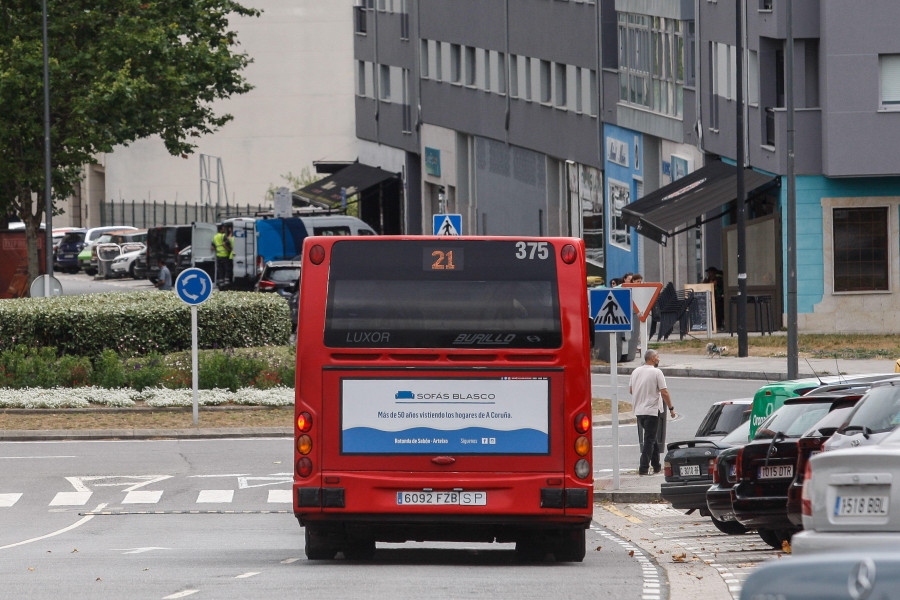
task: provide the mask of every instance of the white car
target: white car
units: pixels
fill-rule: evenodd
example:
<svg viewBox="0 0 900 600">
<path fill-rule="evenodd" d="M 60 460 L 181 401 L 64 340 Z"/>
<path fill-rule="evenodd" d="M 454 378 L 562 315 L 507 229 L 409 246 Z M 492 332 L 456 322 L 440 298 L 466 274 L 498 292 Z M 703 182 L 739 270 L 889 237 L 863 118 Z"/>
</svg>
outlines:
<svg viewBox="0 0 900 600">
<path fill-rule="evenodd" d="M 791 542 L 793 554 L 808 554 L 814 552 L 868 550 L 886 546 L 900 549 L 900 430 L 895 430 L 878 444 L 819 453 L 809 461 L 803 491 L 802 506 L 804 531 L 794 535 Z"/>
<path fill-rule="evenodd" d="M 112 263 L 111 268 L 113 276 L 120 277 L 129 276 L 135 279 L 135 264 L 138 257 L 146 252 L 146 248 L 142 245 L 140 249 L 133 250 L 122 254 L 115 258 Z"/>
<path fill-rule="evenodd" d="M 900 425 L 900 378 L 894 378 L 886 381 L 874 383 L 869 391 L 860 400 L 845 422 L 824 444 L 823 451 L 829 451 L 877 444 Z"/>
</svg>

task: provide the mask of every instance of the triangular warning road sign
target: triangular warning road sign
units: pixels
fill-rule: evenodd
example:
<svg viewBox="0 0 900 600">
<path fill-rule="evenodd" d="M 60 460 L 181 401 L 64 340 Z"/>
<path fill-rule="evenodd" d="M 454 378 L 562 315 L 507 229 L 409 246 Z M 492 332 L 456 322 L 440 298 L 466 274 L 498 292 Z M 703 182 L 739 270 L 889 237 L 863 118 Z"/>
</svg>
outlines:
<svg viewBox="0 0 900 600">
<path fill-rule="evenodd" d="M 630 319 L 616 299 L 612 291 L 610 291 L 597 314 L 594 320 L 595 324 L 606 325 L 620 325 L 629 323 Z"/>
<path fill-rule="evenodd" d="M 641 322 L 645 322 L 663 287 L 663 283 L 626 283 L 621 286 L 626 287 L 631 289 L 633 307 Z"/>
</svg>

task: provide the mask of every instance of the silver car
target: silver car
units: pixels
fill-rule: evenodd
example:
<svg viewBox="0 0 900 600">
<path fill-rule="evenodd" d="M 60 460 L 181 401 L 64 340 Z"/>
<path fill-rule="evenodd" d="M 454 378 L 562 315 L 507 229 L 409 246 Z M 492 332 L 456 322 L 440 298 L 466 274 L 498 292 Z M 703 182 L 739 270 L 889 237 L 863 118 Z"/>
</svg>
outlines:
<svg viewBox="0 0 900 600">
<path fill-rule="evenodd" d="M 823 451 L 829 451 L 847 448 L 877 444 L 895 429 L 900 422 L 900 377 L 881 382 L 874 383 L 871 388 L 859 401 L 844 423 L 824 444 Z"/>
<path fill-rule="evenodd" d="M 802 498 L 803 530 L 792 538 L 792 552 L 799 555 L 830 550 L 869 550 L 885 546 L 900 548 L 900 430 L 894 430 L 878 444 L 820 453 L 809 460 Z"/>
</svg>

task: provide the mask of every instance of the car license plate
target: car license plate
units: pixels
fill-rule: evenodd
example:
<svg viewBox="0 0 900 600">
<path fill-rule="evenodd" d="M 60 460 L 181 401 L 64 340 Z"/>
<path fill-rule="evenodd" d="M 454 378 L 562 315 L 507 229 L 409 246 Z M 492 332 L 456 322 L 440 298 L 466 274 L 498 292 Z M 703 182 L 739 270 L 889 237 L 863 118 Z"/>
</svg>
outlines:
<svg viewBox="0 0 900 600">
<path fill-rule="evenodd" d="M 760 466 L 758 469 L 758 479 L 789 478 L 793 477 L 793 465 L 772 465 L 768 466 Z"/>
<path fill-rule="evenodd" d="M 397 505 L 424 505 L 428 506 L 441 505 L 484 506 L 487 504 L 487 495 L 485 491 L 401 491 L 397 493 Z"/>
<path fill-rule="evenodd" d="M 887 516 L 889 513 L 889 496 L 837 496 L 834 511 L 835 516 Z"/>
<path fill-rule="evenodd" d="M 76 256 L 73 254 L 62 254 L 61 257 L 63 259 L 72 259 Z"/>
<path fill-rule="evenodd" d="M 679 472 L 681 476 L 700 476 L 700 465 L 683 465 L 679 467 Z"/>
</svg>

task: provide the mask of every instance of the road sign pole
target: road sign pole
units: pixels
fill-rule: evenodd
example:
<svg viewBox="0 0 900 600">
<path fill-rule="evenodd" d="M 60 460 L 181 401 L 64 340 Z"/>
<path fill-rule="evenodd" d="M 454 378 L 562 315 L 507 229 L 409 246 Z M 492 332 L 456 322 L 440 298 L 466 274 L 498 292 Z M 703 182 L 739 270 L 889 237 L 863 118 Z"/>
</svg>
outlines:
<svg viewBox="0 0 900 600">
<path fill-rule="evenodd" d="M 613 490 L 619 490 L 619 448 L 618 429 L 619 421 L 618 408 L 617 367 L 620 350 L 617 331 L 609 333 L 610 343 L 610 372 L 611 378 L 610 382 L 612 393 L 611 392 L 612 436 L 613 464 Z"/>
<path fill-rule="evenodd" d="M 192 364 L 192 396 L 193 418 L 193 423 L 196 427 L 199 422 L 199 404 L 198 381 L 198 310 L 197 305 L 191 305 L 191 318 L 192 352 L 191 358 Z"/>
</svg>

